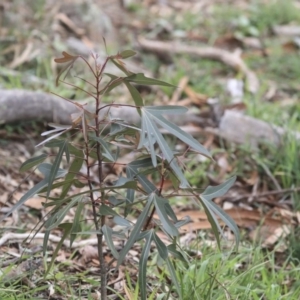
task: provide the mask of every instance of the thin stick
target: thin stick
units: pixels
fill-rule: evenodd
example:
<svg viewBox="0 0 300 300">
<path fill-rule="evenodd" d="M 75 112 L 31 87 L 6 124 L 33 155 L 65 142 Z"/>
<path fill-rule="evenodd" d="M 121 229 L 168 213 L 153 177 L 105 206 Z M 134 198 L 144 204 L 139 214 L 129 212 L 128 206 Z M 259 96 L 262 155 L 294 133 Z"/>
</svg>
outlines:
<svg viewBox="0 0 300 300">
<path fill-rule="evenodd" d="M 241 196 L 230 199 L 232 202 L 236 202 L 251 197 L 255 199 L 262 197 L 273 195 L 278 195 L 288 193 L 298 192 L 300 191 L 300 187 L 296 187 L 296 188 L 283 189 L 281 190 L 269 191 L 261 193 L 254 195 L 250 194 L 246 194 Z"/>
</svg>

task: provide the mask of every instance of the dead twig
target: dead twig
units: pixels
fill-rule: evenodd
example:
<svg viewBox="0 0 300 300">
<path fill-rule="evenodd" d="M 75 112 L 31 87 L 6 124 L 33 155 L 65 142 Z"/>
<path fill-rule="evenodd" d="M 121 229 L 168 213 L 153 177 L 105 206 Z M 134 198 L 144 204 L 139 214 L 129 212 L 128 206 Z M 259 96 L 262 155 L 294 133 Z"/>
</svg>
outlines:
<svg viewBox="0 0 300 300">
<path fill-rule="evenodd" d="M 44 239 L 45 234 L 43 233 L 36 233 L 38 234 L 32 233 L 21 233 L 23 234 L 9 232 L 3 235 L 0 239 L 0 246 L 4 245 L 6 243 L 11 240 L 23 240 L 28 239 L 28 241 L 39 239 Z M 93 238 L 91 239 L 83 240 L 78 242 L 74 242 L 72 243 L 71 248 L 77 248 L 82 247 L 86 245 L 97 245 L 97 238 Z M 58 243 L 61 239 L 61 237 L 50 234 L 49 237 L 49 241 L 56 243 Z M 64 240 L 63 244 L 65 245 L 63 246 L 69 247 L 70 245 L 70 240 Z"/>
<path fill-rule="evenodd" d="M 299 192 L 300 191 L 300 187 L 295 187 L 297 188 L 281 189 L 282 190 L 269 191 L 253 195 L 254 194 L 245 194 L 241 196 L 230 199 L 230 201 L 235 202 L 237 202 L 251 197 L 253 201 L 253 199 L 257 199 L 261 197 L 264 197 L 272 195 L 279 195 L 287 193 Z"/>
<path fill-rule="evenodd" d="M 195 55 L 201 57 L 220 61 L 234 69 L 243 73 L 246 77 L 247 85 L 248 90 L 252 93 L 256 93 L 259 88 L 259 82 L 257 77 L 253 71 L 249 69 L 238 53 L 232 53 L 228 51 L 221 49 L 213 47 L 198 47 L 185 45 L 174 42 L 165 42 L 154 40 L 150 40 L 140 37 L 139 36 L 138 41 L 141 48 L 151 51 L 162 53 L 167 53 L 165 52 L 173 53 L 182 54 L 180 53 Z"/>
</svg>

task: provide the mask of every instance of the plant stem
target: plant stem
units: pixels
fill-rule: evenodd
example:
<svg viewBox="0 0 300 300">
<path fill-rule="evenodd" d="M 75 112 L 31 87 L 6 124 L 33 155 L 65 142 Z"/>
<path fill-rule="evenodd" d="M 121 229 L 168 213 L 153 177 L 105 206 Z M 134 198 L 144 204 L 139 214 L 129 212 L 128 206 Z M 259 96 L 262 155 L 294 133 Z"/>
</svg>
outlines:
<svg viewBox="0 0 300 300">
<path fill-rule="evenodd" d="M 155 206 L 154 206 L 149 217 L 148 218 L 143 228 L 143 231 L 146 231 L 148 228 L 153 218 L 155 211 Z M 165 176 L 164 171 L 163 172 L 164 166 L 162 162 L 162 171 L 161 176 L 160 187 L 158 191 L 158 195 L 161 196 L 162 191 L 165 180 Z"/>
<path fill-rule="evenodd" d="M 98 252 L 100 265 L 101 287 L 101 300 L 107 300 L 107 268 L 104 256 L 103 249 L 103 239 L 102 228 L 105 224 L 105 217 L 104 215 L 100 217 L 100 223 L 101 229 L 97 235 L 98 243 Z M 95 133 L 97 137 L 100 137 L 99 122 L 99 118 L 100 96 L 101 98 L 100 92 L 100 88 L 101 76 L 107 61 L 106 60 L 99 73 L 96 69 L 96 92 L 95 125 Z M 100 186 L 101 187 L 103 183 L 102 160 L 101 146 L 98 141 L 96 146 L 97 150 L 98 170 L 98 175 Z M 100 207 L 104 200 L 105 194 L 103 190 L 101 192 L 101 196 Z M 99 226 L 97 221 L 98 228 Z"/>
<path fill-rule="evenodd" d="M 102 215 L 101 218 L 100 224 L 102 225 L 100 229 L 97 217 L 97 209 L 96 202 L 94 197 L 93 188 L 90 178 L 90 166 L 88 162 L 89 154 L 89 148 L 88 143 L 85 144 L 86 154 L 87 176 L 89 178 L 88 181 L 90 192 L 90 196 L 92 204 L 93 216 L 94 223 L 97 234 L 97 246 L 100 265 L 100 269 L 101 289 L 101 300 L 106 300 L 107 298 L 106 281 L 106 269 L 104 257 L 103 252 L 103 244 L 102 246 L 103 239 L 103 235 L 101 229 L 103 225 L 102 224 Z"/>
</svg>

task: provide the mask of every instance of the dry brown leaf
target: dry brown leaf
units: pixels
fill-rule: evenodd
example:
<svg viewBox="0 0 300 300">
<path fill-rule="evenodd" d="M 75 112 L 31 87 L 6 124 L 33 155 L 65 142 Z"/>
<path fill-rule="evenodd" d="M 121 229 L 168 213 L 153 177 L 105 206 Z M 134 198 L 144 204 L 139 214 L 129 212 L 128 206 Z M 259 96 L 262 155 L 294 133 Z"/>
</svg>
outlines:
<svg viewBox="0 0 300 300">
<path fill-rule="evenodd" d="M 184 91 L 187 95 L 193 104 L 198 106 L 199 107 L 200 107 L 207 103 L 208 96 L 203 94 L 197 93 L 189 86 L 187 86 L 189 85 L 185 86 Z"/>
<path fill-rule="evenodd" d="M 283 238 L 287 236 L 291 231 L 290 227 L 284 225 L 282 226 L 277 228 L 273 230 L 271 234 L 265 239 L 264 240 L 262 244 L 263 247 L 269 247 L 273 245 L 281 238 Z"/>
<path fill-rule="evenodd" d="M 125 280 L 121 281 L 123 282 L 123 287 L 126 295 L 128 299 L 129 300 L 134 299 L 134 295 L 133 294 L 129 289 L 126 284 Z"/>
<path fill-rule="evenodd" d="M 45 200 L 44 198 L 36 197 L 32 198 L 31 198 L 26 201 L 24 205 L 31 208 L 36 209 L 38 210 L 43 208 L 43 204 L 42 204 Z"/>
<path fill-rule="evenodd" d="M 188 83 L 189 79 L 187 76 L 185 76 L 181 78 L 178 84 L 176 89 L 174 91 L 169 104 L 171 104 L 176 105 L 179 100 L 181 96 L 183 91 Z"/>
<path fill-rule="evenodd" d="M 235 208 L 224 210 L 236 223 L 239 227 L 251 229 L 261 224 L 274 228 L 277 228 L 283 225 L 284 221 L 287 223 L 287 220 L 271 217 L 273 216 L 264 216 L 257 210 L 250 210 L 239 208 Z M 184 211 L 178 213 L 178 218 L 181 219 L 187 216 L 191 218 L 192 222 L 185 225 L 180 228 L 185 231 L 189 231 L 205 229 L 210 229 L 211 227 L 206 215 L 203 211 L 191 210 L 193 211 Z M 221 221 L 220 224 L 225 225 Z"/>
<path fill-rule="evenodd" d="M 79 252 L 82 256 L 80 260 L 81 263 L 85 264 L 90 261 L 96 259 L 98 259 L 98 252 L 96 247 L 89 245 L 85 245 L 83 248 L 79 249 Z"/>
<path fill-rule="evenodd" d="M 82 28 L 78 28 L 78 27 L 66 14 L 62 13 L 58 13 L 56 16 L 56 20 L 57 19 L 61 22 L 78 36 L 80 37 L 85 34 L 86 30 Z"/>
<path fill-rule="evenodd" d="M 250 177 L 248 178 L 243 178 L 243 179 L 248 185 L 252 186 L 257 183 L 257 182 L 259 178 L 257 170 L 253 170 Z"/>
</svg>

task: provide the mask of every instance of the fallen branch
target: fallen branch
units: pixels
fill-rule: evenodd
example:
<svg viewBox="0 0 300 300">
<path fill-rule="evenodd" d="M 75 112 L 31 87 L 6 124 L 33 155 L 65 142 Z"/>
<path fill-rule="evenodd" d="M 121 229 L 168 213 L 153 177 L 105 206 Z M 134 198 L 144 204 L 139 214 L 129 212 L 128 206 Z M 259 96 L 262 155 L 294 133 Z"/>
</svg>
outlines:
<svg viewBox="0 0 300 300">
<path fill-rule="evenodd" d="M 244 144 L 248 142 L 255 147 L 262 142 L 267 142 L 276 146 L 281 145 L 282 137 L 288 132 L 282 128 L 254 118 L 246 116 L 239 112 L 231 110 L 225 110 L 225 113 L 220 117 L 220 121 L 217 128 L 208 127 L 208 120 L 192 113 L 183 114 L 180 118 L 169 115 L 167 117 L 183 130 L 196 137 L 203 134 L 203 132 L 212 133 L 230 142 Z M 71 124 L 71 114 L 77 112 L 76 106 L 56 96 L 46 93 L 21 90 L 0 90 L 0 123 L 9 123 L 25 121 L 39 120 L 69 125 Z M 131 124 L 139 124 L 140 118 L 135 108 L 128 106 L 110 107 L 110 114 L 113 118 L 122 119 Z M 300 140 L 300 132 L 291 132 L 297 140 Z M 101 110 L 104 115 L 109 108 Z"/>
<path fill-rule="evenodd" d="M 258 119 L 248 116 L 244 115 L 239 112 L 231 110 L 226 110 L 224 114 L 221 118 L 218 128 L 211 129 L 207 129 L 207 131 L 211 132 L 231 142 L 242 144 L 248 143 L 252 146 L 256 148 L 259 143 L 268 143 L 277 146 L 279 146 L 282 141 L 282 137 L 288 133 L 293 136 L 296 140 L 300 140 L 300 132 L 288 132 L 282 128 Z"/>
<path fill-rule="evenodd" d="M 213 47 L 199 47 L 191 46 L 180 44 L 176 42 L 165 42 L 152 40 L 148 40 L 141 37 L 139 37 L 138 40 L 140 47 L 146 50 L 161 53 L 166 53 L 166 52 L 178 54 L 189 54 L 198 56 L 202 58 L 206 58 L 220 61 L 225 64 L 229 66 L 235 70 L 242 72 L 246 77 L 247 87 L 250 92 L 255 93 L 259 90 L 259 82 L 257 77 L 253 71 L 248 68 L 248 67 L 239 55 L 239 54 L 230 52 L 225 50 Z"/>
<path fill-rule="evenodd" d="M 300 187 L 296 187 L 296 188 L 283 189 L 279 190 L 275 190 L 264 192 L 257 194 L 245 194 L 241 196 L 230 198 L 230 202 L 237 202 L 246 199 L 250 198 L 257 199 L 263 197 L 274 195 L 279 195 L 287 193 L 291 193 L 298 192 L 300 191 Z"/>
<path fill-rule="evenodd" d="M 41 120 L 48 123 L 51 122 L 67 125 L 71 125 L 71 114 L 79 112 L 78 111 L 77 107 L 71 103 L 60 98 L 54 95 L 41 92 L 37 92 L 24 90 L 0 90 L 0 124 L 6 124 L 25 121 Z M 140 118 L 139 115 L 134 107 L 125 106 L 114 107 L 108 107 L 101 110 L 101 116 L 105 115 L 108 111 L 113 118 L 122 119 L 129 123 L 136 124 L 140 122 Z M 197 124 L 203 122 L 195 114 L 186 114 L 181 118 L 174 118 L 177 125 L 181 126 L 189 122 L 193 122 Z M 80 101 L 80 103 L 86 103 L 86 101 Z M 92 102 L 89 104 L 92 109 Z"/>
<path fill-rule="evenodd" d="M 43 233 L 14 233 L 5 233 L 0 239 L 0 247 L 4 245 L 6 243 L 11 240 L 23 240 L 27 239 L 28 242 L 31 242 L 32 238 L 33 240 L 40 239 L 44 239 L 45 234 Z M 93 238 L 93 239 L 82 240 L 78 242 L 74 241 L 72 244 L 71 248 L 77 248 L 82 247 L 88 245 L 97 245 L 97 238 Z M 56 243 L 60 242 L 61 238 L 61 237 L 50 234 L 48 238 L 49 240 L 50 241 Z M 64 240 L 63 245 L 67 247 L 70 247 L 70 240 Z"/>
</svg>

